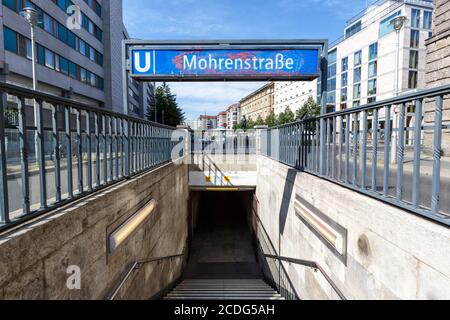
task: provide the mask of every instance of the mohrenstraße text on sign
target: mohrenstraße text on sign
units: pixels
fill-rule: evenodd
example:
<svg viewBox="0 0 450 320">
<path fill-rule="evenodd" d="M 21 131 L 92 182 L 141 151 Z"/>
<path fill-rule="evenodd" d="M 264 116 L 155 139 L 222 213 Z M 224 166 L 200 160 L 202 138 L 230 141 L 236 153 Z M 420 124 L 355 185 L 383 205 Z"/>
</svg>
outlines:
<svg viewBox="0 0 450 320">
<path fill-rule="evenodd" d="M 312 79 L 319 76 L 320 54 L 318 49 L 255 50 L 246 50 L 234 49 L 226 50 L 222 49 L 202 50 L 167 50 L 131 49 L 131 74 L 137 77 L 154 79 L 163 78 L 185 78 L 195 79 L 196 77 L 203 78 L 221 79 L 244 78 L 291 79 L 297 78 Z"/>
</svg>

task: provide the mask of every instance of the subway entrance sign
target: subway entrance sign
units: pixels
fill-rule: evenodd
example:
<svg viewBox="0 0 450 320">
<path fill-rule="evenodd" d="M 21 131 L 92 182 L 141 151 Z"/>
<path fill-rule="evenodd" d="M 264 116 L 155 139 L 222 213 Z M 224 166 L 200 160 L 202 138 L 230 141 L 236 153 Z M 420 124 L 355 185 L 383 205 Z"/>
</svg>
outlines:
<svg viewBox="0 0 450 320">
<path fill-rule="evenodd" d="M 153 42 L 126 40 L 124 44 L 124 58 L 126 59 L 127 71 L 131 77 L 145 81 L 239 81 L 300 80 L 312 80 L 318 78 L 324 70 L 322 61 L 326 53 L 326 41 L 316 41 L 290 40 L 264 42 L 260 41 L 226 41 L 180 42 Z"/>
</svg>

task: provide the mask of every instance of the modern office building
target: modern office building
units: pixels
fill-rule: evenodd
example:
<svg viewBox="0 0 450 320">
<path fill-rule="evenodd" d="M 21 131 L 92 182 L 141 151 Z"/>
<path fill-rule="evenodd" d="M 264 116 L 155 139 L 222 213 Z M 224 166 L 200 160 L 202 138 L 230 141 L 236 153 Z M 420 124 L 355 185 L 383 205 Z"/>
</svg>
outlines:
<svg viewBox="0 0 450 320">
<path fill-rule="evenodd" d="M 259 118 L 264 120 L 270 113 L 274 111 L 274 89 L 275 85 L 273 81 L 265 85 L 257 90 L 253 92 L 246 97 L 240 101 L 241 111 L 241 118 L 245 117 L 247 121 L 255 121 Z"/>
<path fill-rule="evenodd" d="M 129 105 L 124 108 L 121 40 L 129 37 L 123 24 L 121 0 L 2 0 L 0 23 L 0 68 L 1 80 L 27 87 L 32 87 L 31 34 L 29 23 L 19 14 L 24 7 L 32 7 L 39 12 L 39 22 L 35 29 L 36 54 L 38 89 L 55 95 L 66 97 L 114 111 L 141 117 L 145 116 L 148 108 L 154 103 L 154 85 L 145 83 L 138 83 L 128 78 Z M 80 9 L 80 19 L 73 19 L 73 4 Z M 15 101 L 9 101 L 13 107 Z"/>
<path fill-rule="evenodd" d="M 328 94 L 327 99 L 328 111 L 340 110 L 393 97 L 402 93 L 425 87 L 425 57 L 426 51 L 425 40 L 431 36 L 432 30 L 433 1 L 429 0 L 383 0 L 375 3 L 347 22 L 343 37 L 330 45 L 328 60 Z M 407 18 L 398 34 L 391 23 L 393 19 L 402 16 Z"/>
<path fill-rule="evenodd" d="M 241 108 L 239 103 L 238 103 L 231 105 L 227 110 L 226 112 L 227 116 L 227 129 L 232 129 L 240 122 L 241 118 Z"/>
<path fill-rule="evenodd" d="M 299 109 L 305 104 L 309 97 L 316 99 L 317 95 L 317 80 L 313 81 L 309 81 L 277 82 L 274 83 L 274 111 L 276 116 L 283 112 L 288 108 L 295 113 Z"/>
</svg>

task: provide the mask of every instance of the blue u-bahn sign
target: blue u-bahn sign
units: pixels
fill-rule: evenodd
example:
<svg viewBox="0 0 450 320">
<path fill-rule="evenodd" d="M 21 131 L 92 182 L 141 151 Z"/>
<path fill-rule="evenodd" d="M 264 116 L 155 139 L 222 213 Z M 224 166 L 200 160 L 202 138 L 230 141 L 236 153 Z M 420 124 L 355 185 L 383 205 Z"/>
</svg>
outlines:
<svg viewBox="0 0 450 320">
<path fill-rule="evenodd" d="M 204 80 L 310 80 L 320 77 L 320 70 L 321 48 L 317 46 L 293 46 L 281 48 L 260 45 L 252 47 L 243 47 L 223 48 L 223 46 L 198 46 L 178 48 L 174 47 L 159 47 L 140 45 L 135 45 L 128 48 L 130 76 L 144 80 L 152 81 L 183 80 L 187 81 Z"/>
</svg>

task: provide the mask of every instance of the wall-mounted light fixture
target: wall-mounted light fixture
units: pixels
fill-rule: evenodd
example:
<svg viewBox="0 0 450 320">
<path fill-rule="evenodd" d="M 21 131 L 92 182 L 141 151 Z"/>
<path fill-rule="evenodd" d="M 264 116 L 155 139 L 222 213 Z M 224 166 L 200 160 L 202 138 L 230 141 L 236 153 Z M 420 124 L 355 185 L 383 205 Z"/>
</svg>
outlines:
<svg viewBox="0 0 450 320">
<path fill-rule="evenodd" d="M 109 235 L 109 252 L 111 253 L 117 249 L 134 231 L 138 229 L 145 220 L 153 211 L 156 207 L 157 203 L 153 198 L 151 201 L 147 203 L 144 207 L 134 214 L 127 220 L 123 223 Z"/>
</svg>

